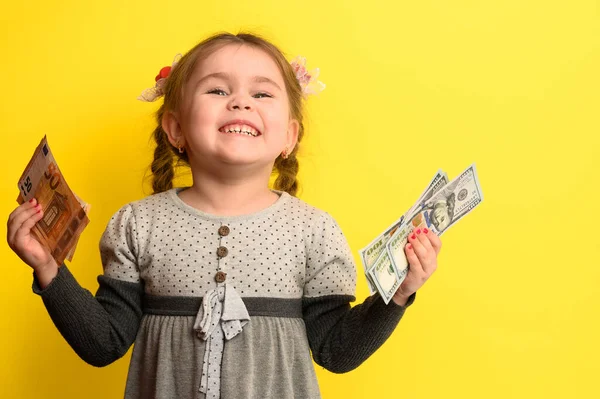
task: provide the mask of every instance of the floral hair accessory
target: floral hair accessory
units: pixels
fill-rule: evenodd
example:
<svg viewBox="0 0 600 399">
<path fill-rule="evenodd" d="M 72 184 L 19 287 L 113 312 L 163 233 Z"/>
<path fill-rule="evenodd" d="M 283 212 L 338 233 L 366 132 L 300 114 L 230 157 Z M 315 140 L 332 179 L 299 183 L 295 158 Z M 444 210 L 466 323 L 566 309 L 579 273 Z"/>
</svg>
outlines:
<svg viewBox="0 0 600 399">
<path fill-rule="evenodd" d="M 306 68 L 306 58 L 301 56 L 297 56 L 292 60 L 291 65 L 299 82 L 303 92 L 305 96 L 313 94 L 317 94 L 324 90 L 326 86 L 323 82 L 317 80 L 320 70 L 316 68 L 309 72 Z"/>
<path fill-rule="evenodd" d="M 172 66 L 167 66 L 162 68 L 159 73 L 155 78 L 156 84 L 152 87 L 144 90 L 137 98 L 138 100 L 146 102 L 151 102 L 156 101 L 160 97 L 164 96 L 164 87 L 166 80 L 170 73 L 172 69 L 179 61 L 182 57 L 182 54 L 177 54 L 173 61 Z"/>
</svg>

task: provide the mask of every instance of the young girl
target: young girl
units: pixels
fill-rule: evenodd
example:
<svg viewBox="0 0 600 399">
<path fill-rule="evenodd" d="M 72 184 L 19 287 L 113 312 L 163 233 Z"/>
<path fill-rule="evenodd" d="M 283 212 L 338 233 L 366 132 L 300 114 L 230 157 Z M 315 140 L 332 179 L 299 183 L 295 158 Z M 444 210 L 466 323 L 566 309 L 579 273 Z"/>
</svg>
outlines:
<svg viewBox="0 0 600 399">
<path fill-rule="evenodd" d="M 274 45 L 251 34 L 219 34 L 203 41 L 186 54 L 171 70 L 162 68 L 155 94 L 165 96 L 157 115 L 158 125 L 154 133 L 157 145 L 152 166 L 154 195 L 124 206 L 111 218 L 99 244 L 104 272 L 98 279 L 99 287 L 95 297 L 77 283 L 65 264 L 59 266 L 29 233 L 44 212 L 34 199 L 13 211 L 8 222 L 8 244 L 34 271 L 33 291 L 40 295 L 57 328 L 81 358 L 94 366 L 106 366 L 123 356 L 135 340 L 125 392 L 125 398 L 320 398 L 320 394 L 310 354 L 316 363 L 337 374 L 359 367 L 390 336 L 418 290 L 435 270 L 441 242 L 431 231 L 414 231 L 406 248 L 411 270 L 388 306 L 377 293 L 353 308 L 356 270 L 349 247 L 337 223 L 326 213 L 296 198 L 297 148 L 303 135 L 302 112 L 303 90 L 294 70 Z M 172 188 L 173 166 L 177 159 L 190 166 L 194 184 L 187 188 Z M 274 169 L 279 174 L 272 190 L 267 184 Z"/>
</svg>

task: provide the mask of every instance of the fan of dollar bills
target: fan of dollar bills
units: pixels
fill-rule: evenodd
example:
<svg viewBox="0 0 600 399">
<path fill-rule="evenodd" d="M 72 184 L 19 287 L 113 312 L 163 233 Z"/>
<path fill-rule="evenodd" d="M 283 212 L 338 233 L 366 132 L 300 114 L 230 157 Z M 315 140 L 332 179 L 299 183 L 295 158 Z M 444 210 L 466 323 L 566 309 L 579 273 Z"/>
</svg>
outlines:
<svg viewBox="0 0 600 399">
<path fill-rule="evenodd" d="M 414 229 L 426 227 L 440 236 L 459 220 L 481 203 L 483 199 L 483 195 L 476 172 L 475 165 L 471 165 L 453 181 L 449 182 L 446 172 L 439 170 L 417 202 L 404 214 L 369 244 L 358 252 L 363 264 L 371 295 L 378 291 L 387 305 L 391 299 L 406 276 L 409 266 L 404 250 L 408 240 L 409 233 Z"/>
<path fill-rule="evenodd" d="M 89 222 L 87 215 L 91 206 L 85 203 L 71 191 L 60 171 L 44 136 L 18 182 L 19 194 L 17 202 L 21 204 L 33 198 L 42 206 L 43 218 L 32 228 L 32 233 L 41 244 L 49 250 L 58 265 L 62 264 L 66 258 L 71 261 L 80 235 Z"/>
</svg>

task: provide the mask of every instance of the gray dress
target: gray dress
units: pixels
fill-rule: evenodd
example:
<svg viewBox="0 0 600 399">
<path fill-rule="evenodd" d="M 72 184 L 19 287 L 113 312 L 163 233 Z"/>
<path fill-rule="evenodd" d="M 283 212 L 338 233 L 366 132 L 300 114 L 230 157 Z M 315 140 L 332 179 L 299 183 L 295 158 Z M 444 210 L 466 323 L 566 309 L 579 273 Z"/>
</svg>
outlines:
<svg viewBox="0 0 600 399">
<path fill-rule="evenodd" d="M 104 274 L 98 277 L 99 287 L 95 296 L 78 285 L 66 266 L 62 264 L 57 277 L 42 291 L 34 277 L 33 290 L 41 296 L 57 328 L 82 359 L 95 366 L 104 366 L 123 356 L 134 343 L 124 398 L 225 398 L 281 398 L 320 398 L 311 353 L 315 362 L 333 372 L 342 373 L 356 368 L 388 339 L 406 309 L 393 303 L 386 306 L 377 294 L 353 308 L 356 270 L 346 239 L 332 216 L 284 192 L 275 191 L 280 197 L 272 206 L 253 214 L 233 217 L 221 217 L 204 213 L 184 203 L 177 194 L 182 189 L 173 189 L 126 205 L 111 218 L 100 242 Z"/>
</svg>

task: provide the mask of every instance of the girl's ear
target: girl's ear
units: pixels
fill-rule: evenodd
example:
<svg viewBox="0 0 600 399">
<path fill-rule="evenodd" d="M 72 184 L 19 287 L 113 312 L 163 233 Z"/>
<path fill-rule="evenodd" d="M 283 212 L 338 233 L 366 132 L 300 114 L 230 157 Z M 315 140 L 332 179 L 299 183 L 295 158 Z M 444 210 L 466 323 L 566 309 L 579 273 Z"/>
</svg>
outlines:
<svg viewBox="0 0 600 399">
<path fill-rule="evenodd" d="M 161 124 L 163 129 L 166 133 L 168 137 L 170 143 L 176 148 L 186 145 L 184 140 L 180 125 L 176 114 L 170 111 L 165 111 L 163 115 Z"/>
<path fill-rule="evenodd" d="M 288 126 L 286 144 L 286 148 L 288 149 L 288 153 L 291 153 L 295 147 L 297 143 L 299 131 L 299 122 L 295 119 L 290 119 Z"/>
</svg>

